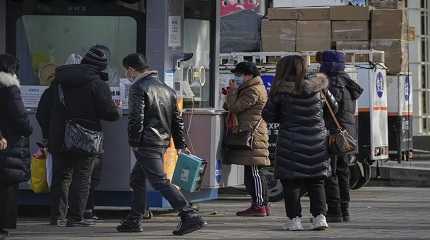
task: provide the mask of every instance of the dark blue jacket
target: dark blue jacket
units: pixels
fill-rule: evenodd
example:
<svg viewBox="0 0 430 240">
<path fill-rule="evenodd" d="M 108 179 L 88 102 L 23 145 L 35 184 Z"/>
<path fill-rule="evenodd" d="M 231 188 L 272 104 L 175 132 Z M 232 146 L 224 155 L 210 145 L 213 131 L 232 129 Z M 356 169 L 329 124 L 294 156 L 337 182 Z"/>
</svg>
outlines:
<svg viewBox="0 0 430 240">
<path fill-rule="evenodd" d="M 278 137 L 275 162 L 275 174 L 277 178 L 282 179 L 309 178 L 330 176 L 330 158 L 327 143 L 328 132 L 325 125 L 324 118 L 324 102 L 321 96 L 321 92 L 327 88 L 328 84 L 327 78 L 324 75 L 320 74 L 315 77 L 305 81 L 303 92 L 298 92 L 295 87 L 295 83 L 285 81 L 280 84 L 277 89 L 273 88 L 268 101 L 263 111 L 263 118 L 268 122 L 275 122 L 280 123 L 280 129 Z M 333 101 L 332 105 L 336 105 Z"/>
</svg>

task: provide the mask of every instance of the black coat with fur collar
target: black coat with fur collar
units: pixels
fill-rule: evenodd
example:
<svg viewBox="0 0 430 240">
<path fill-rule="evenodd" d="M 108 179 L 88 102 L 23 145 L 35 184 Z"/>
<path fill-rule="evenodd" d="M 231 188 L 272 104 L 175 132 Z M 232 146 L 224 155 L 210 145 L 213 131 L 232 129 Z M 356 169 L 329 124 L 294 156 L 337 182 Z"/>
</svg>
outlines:
<svg viewBox="0 0 430 240">
<path fill-rule="evenodd" d="M 28 138 L 33 132 L 22 101 L 19 86 L 19 81 L 16 76 L 8 73 L 0 72 L 0 131 L 3 137 L 5 137 L 8 143 L 8 148 L 4 151 L 0 151 L 0 185 L 11 185 L 28 180 L 29 176 L 30 155 L 29 148 L 29 142 Z"/>
<path fill-rule="evenodd" d="M 328 81 L 324 75 L 319 74 L 312 78 L 305 80 L 303 91 L 298 92 L 295 87 L 295 83 L 283 81 L 277 87 L 273 89 L 270 95 L 269 100 L 263 111 L 263 118 L 268 122 L 275 122 L 280 123 L 276 154 L 275 173 L 277 178 L 282 179 L 309 178 L 330 176 L 330 165 L 329 154 L 327 146 L 327 140 L 328 132 L 325 125 L 324 118 L 324 103 L 320 95 L 321 90 L 327 89 Z"/>
</svg>

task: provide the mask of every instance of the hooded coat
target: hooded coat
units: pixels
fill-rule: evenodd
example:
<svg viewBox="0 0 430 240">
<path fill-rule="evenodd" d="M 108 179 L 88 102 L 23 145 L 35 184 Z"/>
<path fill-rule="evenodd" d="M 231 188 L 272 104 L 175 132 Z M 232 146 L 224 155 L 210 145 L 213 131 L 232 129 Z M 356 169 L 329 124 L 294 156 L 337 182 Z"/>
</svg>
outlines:
<svg viewBox="0 0 430 240">
<path fill-rule="evenodd" d="M 4 185 L 8 186 L 29 180 L 29 169 L 31 155 L 29 151 L 29 141 L 28 137 L 32 134 L 32 128 L 23 104 L 20 91 L 18 78 L 14 75 L 0 71 L 0 131 L 2 135 L 8 142 L 8 147 L 5 151 L 0 151 L 0 185 Z"/>
<path fill-rule="evenodd" d="M 237 118 L 237 129 L 234 131 L 250 131 L 257 126 L 258 122 L 262 119 L 262 111 L 267 101 L 267 93 L 262 80 L 259 76 L 244 83 L 235 91 L 227 95 L 226 101 L 224 108 L 231 113 Z M 259 126 L 254 133 L 254 143 L 253 150 L 239 150 L 225 149 L 224 162 L 229 164 L 266 166 L 270 165 L 268 146 L 268 131 L 266 122 L 262 120 Z"/>
<path fill-rule="evenodd" d="M 17 209 L 16 205 L 17 189 L 18 183 L 27 181 L 30 176 L 30 160 L 31 156 L 29 150 L 29 137 L 32 132 L 32 128 L 28 119 L 20 93 L 18 76 L 3 72 L 0 72 L 0 132 L 2 137 L 6 138 L 9 147 L 4 151 L 0 151 L 0 229 L 7 228 L 15 228 L 17 219 Z"/>
<path fill-rule="evenodd" d="M 48 140 L 48 150 L 52 153 L 63 152 L 64 140 L 65 123 L 67 119 L 76 119 L 80 124 L 89 129 L 98 131 L 102 130 L 100 120 L 111 121 L 115 121 L 119 119 L 120 115 L 112 99 L 112 95 L 109 86 L 101 79 L 99 71 L 94 66 L 83 64 L 77 64 L 75 65 L 66 65 L 56 68 L 55 79 L 48 89 L 44 92 L 39 103 L 36 117 L 42 130 L 43 137 Z M 65 108 L 60 102 L 58 88 L 60 84 L 64 92 Z"/>
<path fill-rule="evenodd" d="M 330 159 L 328 149 L 327 140 L 328 132 L 325 125 L 324 118 L 324 102 L 321 96 L 321 91 L 328 87 L 328 80 L 324 75 L 319 74 L 309 79 L 305 79 L 303 89 L 300 93 L 296 88 L 295 82 L 281 81 L 277 88 L 273 88 L 268 102 L 263 111 L 263 118 L 269 122 L 276 122 L 280 123 L 280 129 L 278 137 L 275 161 L 275 176 L 280 179 L 291 179 L 304 178 L 325 177 L 330 175 Z"/>
<path fill-rule="evenodd" d="M 320 71 L 328 76 L 329 80 L 329 90 L 334 95 L 339 107 L 336 116 L 340 124 L 355 138 L 357 138 L 357 131 L 355 118 L 356 106 L 356 102 L 363 92 L 363 88 L 358 85 L 358 83 L 354 82 L 351 78 L 345 71 L 345 55 L 336 51 L 327 51 L 322 54 L 322 62 Z M 326 116 L 326 122 L 327 126 L 331 133 L 336 133 L 337 128 L 334 122 L 330 116 Z"/>
</svg>

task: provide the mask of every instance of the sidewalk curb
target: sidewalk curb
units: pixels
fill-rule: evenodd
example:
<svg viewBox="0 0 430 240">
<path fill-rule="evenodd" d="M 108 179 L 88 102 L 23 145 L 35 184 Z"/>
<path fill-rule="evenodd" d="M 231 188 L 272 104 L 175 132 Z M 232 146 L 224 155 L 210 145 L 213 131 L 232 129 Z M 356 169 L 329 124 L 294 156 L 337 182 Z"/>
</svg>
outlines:
<svg viewBox="0 0 430 240">
<path fill-rule="evenodd" d="M 372 166 L 372 174 L 373 178 L 369 185 L 372 186 L 386 186 L 419 187 L 430 187 L 430 169 L 422 168 L 407 168 L 403 167 L 381 166 L 379 168 L 379 176 L 377 176 L 377 170 L 376 166 Z"/>
</svg>

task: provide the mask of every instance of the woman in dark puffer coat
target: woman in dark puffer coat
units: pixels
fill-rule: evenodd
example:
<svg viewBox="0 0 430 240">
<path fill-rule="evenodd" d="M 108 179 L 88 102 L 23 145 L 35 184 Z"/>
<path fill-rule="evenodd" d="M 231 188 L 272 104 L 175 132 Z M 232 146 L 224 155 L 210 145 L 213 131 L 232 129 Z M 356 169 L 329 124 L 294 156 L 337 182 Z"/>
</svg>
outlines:
<svg viewBox="0 0 430 240">
<path fill-rule="evenodd" d="M 326 128 L 323 116 L 324 101 L 322 96 L 323 92 L 330 101 L 332 106 L 336 108 L 336 104 L 331 95 L 327 90 L 328 81 L 325 75 L 320 74 L 307 78 L 306 75 L 307 67 L 304 60 L 301 56 L 288 56 L 281 59 L 277 65 L 275 80 L 269 98 L 268 102 L 263 111 L 263 118 L 268 122 L 280 122 L 280 131 L 278 137 L 275 167 L 275 173 L 277 178 L 281 179 L 284 189 L 287 215 L 290 221 L 287 225 L 287 229 L 292 231 L 303 230 L 301 222 L 301 211 L 300 198 L 301 192 L 304 188 L 309 192 L 311 203 L 311 212 L 313 216 L 313 230 L 325 230 L 328 226 L 325 218 L 326 208 L 326 203 L 324 185 L 325 178 L 330 175 L 330 162 L 327 141 L 328 132 Z"/>
<path fill-rule="evenodd" d="M 0 131 L 3 137 L 7 142 L 7 148 L 0 151 L 0 237 L 5 237 L 8 233 L 3 229 L 8 228 L 16 228 L 17 212 L 16 199 L 17 187 L 20 182 L 24 182 L 28 180 L 30 176 L 29 169 L 31 155 L 29 151 L 29 137 L 32 133 L 32 129 L 21 98 L 19 86 L 19 81 L 16 75 L 18 64 L 15 57 L 8 55 L 0 55 Z"/>
</svg>

